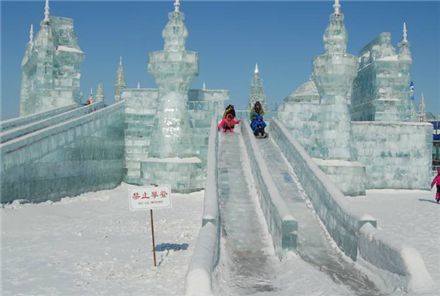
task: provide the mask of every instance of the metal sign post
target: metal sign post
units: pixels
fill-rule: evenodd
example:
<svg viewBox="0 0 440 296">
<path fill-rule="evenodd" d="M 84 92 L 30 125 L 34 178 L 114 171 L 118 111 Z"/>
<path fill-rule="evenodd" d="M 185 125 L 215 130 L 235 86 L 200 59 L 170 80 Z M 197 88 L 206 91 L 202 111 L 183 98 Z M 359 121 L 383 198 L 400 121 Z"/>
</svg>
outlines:
<svg viewBox="0 0 440 296">
<path fill-rule="evenodd" d="M 146 187 L 140 187 L 136 189 L 132 189 L 129 193 L 129 209 L 132 211 L 141 211 L 150 210 L 150 219 L 152 239 L 153 254 L 153 258 L 154 266 L 157 267 L 155 245 L 154 228 L 153 209 L 167 208 L 171 208 L 171 190 L 170 186 L 166 185 L 160 185 L 162 186 Z"/>
<path fill-rule="evenodd" d="M 154 266 L 156 267 L 157 266 L 156 261 L 155 243 L 154 232 L 153 214 L 153 210 L 151 209 L 150 209 L 150 221 L 151 227 L 152 239 L 153 255 Z"/>
</svg>

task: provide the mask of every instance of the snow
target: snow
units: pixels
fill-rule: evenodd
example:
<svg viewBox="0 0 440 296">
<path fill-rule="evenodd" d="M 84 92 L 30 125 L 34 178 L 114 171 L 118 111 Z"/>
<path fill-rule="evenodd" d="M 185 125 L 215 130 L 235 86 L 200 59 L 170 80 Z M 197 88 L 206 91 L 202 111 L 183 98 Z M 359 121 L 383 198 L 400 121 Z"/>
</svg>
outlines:
<svg viewBox="0 0 440 296">
<path fill-rule="evenodd" d="M 74 48 L 66 46 L 60 45 L 58 46 L 57 47 L 57 51 L 71 52 L 76 53 L 80 53 L 82 54 L 83 52 L 81 50 Z"/>
<path fill-rule="evenodd" d="M 398 61 L 399 59 L 398 55 L 393 55 L 384 57 L 380 58 L 377 58 L 376 61 Z"/>
<path fill-rule="evenodd" d="M 201 163 L 201 161 L 199 158 L 195 157 L 180 158 L 178 157 L 173 157 L 169 158 L 141 158 L 142 161 L 147 162 L 152 162 L 171 163 Z"/>
<path fill-rule="evenodd" d="M 158 267 L 153 267 L 149 212 L 129 212 L 128 193 L 131 186 L 124 183 L 115 189 L 88 193 L 77 197 L 65 198 L 58 202 L 48 202 L 37 204 L 22 204 L 15 202 L 0 209 L 2 226 L 2 295 L 183 295 L 184 287 L 184 279 L 201 222 L 203 202 L 203 191 L 187 194 L 172 194 L 174 208 L 154 211 L 155 237 Z"/>
<path fill-rule="evenodd" d="M 437 225 L 440 217 L 440 205 L 436 204 L 434 198 L 435 194 L 434 192 L 419 190 L 388 190 L 367 190 L 366 197 L 347 198 L 348 202 L 352 208 L 361 209 L 377 218 L 378 222 L 378 229 L 392 241 L 396 244 L 406 245 L 416 249 L 421 255 L 428 271 L 437 287 L 440 286 L 440 254 L 437 249 L 440 243 L 440 229 Z M 409 262 L 413 262 L 412 249 L 404 246 L 401 251 L 402 256 Z M 412 264 L 414 269 L 418 270 L 420 267 L 416 261 L 417 265 Z"/>
</svg>

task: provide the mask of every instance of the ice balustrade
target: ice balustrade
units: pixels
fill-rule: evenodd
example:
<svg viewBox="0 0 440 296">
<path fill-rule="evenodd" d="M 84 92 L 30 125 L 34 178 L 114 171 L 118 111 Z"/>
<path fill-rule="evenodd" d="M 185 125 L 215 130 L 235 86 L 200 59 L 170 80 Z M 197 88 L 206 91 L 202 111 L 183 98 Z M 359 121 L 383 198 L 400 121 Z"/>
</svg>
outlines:
<svg viewBox="0 0 440 296">
<path fill-rule="evenodd" d="M 423 293 L 428 292 L 433 292 L 435 288 L 432 278 L 427 270 L 422 257 L 416 249 L 408 245 L 397 243 L 390 239 L 383 230 L 374 228 L 371 224 L 366 224 L 360 229 L 359 236 L 359 253 L 362 258 L 369 263 L 378 268 L 393 274 L 385 274 L 379 270 L 389 286 L 394 290 L 403 290 L 407 292 Z"/>
<path fill-rule="evenodd" d="M 89 113 L 95 111 L 104 107 L 104 102 L 101 101 L 90 105 L 74 109 L 75 110 L 69 110 L 60 114 L 38 121 L 37 121 L 8 130 L 4 132 L 0 133 L 0 142 L 3 143 L 8 141 L 25 135 L 47 127 L 53 126 L 57 124 L 66 120 L 72 119 Z"/>
<path fill-rule="evenodd" d="M 383 230 L 376 228 L 377 222 L 372 216 L 354 211 L 345 203 L 343 194 L 317 166 L 297 141 L 291 136 L 286 128 L 278 120 L 273 119 L 271 126 L 271 136 L 276 142 L 293 168 L 297 171 L 297 175 L 305 191 L 310 198 L 318 215 L 329 233 L 343 252 L 354 260 L 361 258 L 367 263 L 367 268 L 375 268 L 379 276 L 393 289 L 401 289 L 414 292 L 429 291 L 433 289 L 432 280 L 418 251 L 411 247 L 393 242 L 388 238 Z"/>
<path fill-rule="evenodd" d="M 75 108 L 77 108 L 77 104 L 73 104 L 71 105 L 65 106 L 46 111 L 25 116 L 22 116 L 6 120 L 0 122 L 0 132 L 4 132 L 4 131 L 34 122 L 42 120 L 62 113 L 66 112 Z"/>
<path fill-rule="evenodd" d="M 247 153 L 250 159 L 250 163 L 253 174 L 256 181 L 258 194 L 259 203 L 262 209 L 270 233 L 272 237 L 273 245 L 277 255 L 281 260 L 287 251 L 296 249 L 297 243 L 297 236 L 298 224 L 295 218 L 291 215 L 272 178 L 265 162 L 259 160 L 263 158 L 249 125 L 245 121 L 241 126 L 241 130 L 246 143 Z"/>
<path fill-rule="evenodd" d="M 301 183 L 306 193 L 311 200 L 318 215 L 324 224 L 328 231 L 339 247 L 345 254 L 354 260 L 357 258 L 358 246 L 358 239 L 357 234 L 360 228 L 366 223 L 370 223 L 375 226 L 377 222 L 373 217 L 350 209 L 346 202 L 343 194 L 331 180 L 319 168 L 310 157 L 301 145 L 294 139 L 283 125 L 276 119 L 272 119 L 271 124 L 271 136 L 275 141 L 296 172 Z"/>
<path fill-rule="evenodd" d="M 218 150 L 218 143 L 217 120 L 212 120 L 210 129 L 207 162 L 207 173 L 204 197 L 204 206 L 202 220 L 202 226 L 200 230 L 186 278 L 186 296 L 208 296 L 212 295 L 212 282 L 211 275 L 219 259 L 220 237 L 219 208 L 218 183 L 217 156 Z"/>
</svg>

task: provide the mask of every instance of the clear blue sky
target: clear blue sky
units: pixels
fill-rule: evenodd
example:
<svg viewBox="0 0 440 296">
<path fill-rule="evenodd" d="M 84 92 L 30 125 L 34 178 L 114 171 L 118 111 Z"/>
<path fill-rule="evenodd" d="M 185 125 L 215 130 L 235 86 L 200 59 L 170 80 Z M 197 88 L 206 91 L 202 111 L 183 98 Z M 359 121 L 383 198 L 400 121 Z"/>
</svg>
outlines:
<svg viewBox="0 0 440 296">
<path fill-rule="evenodd" d="M 186 49 L 197 51 L 200 59 L 199 76 L 193 81 L 193 88 L 200 88 L 205 80 L 208 88 L 229 89 L 232 103 L 239 107 L 244 107 L 247 101 L 254 65 L 258 62 L 269 104 L 282 101 L 289 93 L 309 78 L 312 58 L 323 52 L 322 36 L 332 10 L 332 1 L 239 2 L 233 1 L 222 1 L 218 2 L 202 1 L 192 2 L 182 1 L 181 11 L 185 13 L 189 36 Z M 81 68 L 81 88 L 85 95 L 101 81 L 104 85 L 107 102 L 112 102 L 116 70 L 120 55 L 123 56 L 126 78 L 128 87 L 136 87 L 138 80 L 142 87 L 155 87 L 153 79 L 147 72 L 147 52 L 163 49 L 161 32 L 167 21 L 167 13 L 173 9 L 172 1 L 160 2 L 140 1 L 134 2 L 92 1 L 51 1 L 51 15 L 73 18 L 80 46 L 86 56 Z M 410 44 L 413 56 L 412 79 L 415 83 L 417 104 L 421 90 L 425 95 L 428 111 L 440 114 L 440 2 L 379 2 L 341 1 L 349 38 L 348 51 L 356 56 L 360 49 L 381 32 L 391 32 L 393 45 L 397 45 L 401 38 L 403 21 L 407 21 Z M 32 22 L 37 32 L 43 16 L 44 0 L 28 2 L 1 2 L 1 83 L 2 119 L 18 116 L 21 73 L 20 64 L 28 38 L 29 27 Z"/>
</svg>

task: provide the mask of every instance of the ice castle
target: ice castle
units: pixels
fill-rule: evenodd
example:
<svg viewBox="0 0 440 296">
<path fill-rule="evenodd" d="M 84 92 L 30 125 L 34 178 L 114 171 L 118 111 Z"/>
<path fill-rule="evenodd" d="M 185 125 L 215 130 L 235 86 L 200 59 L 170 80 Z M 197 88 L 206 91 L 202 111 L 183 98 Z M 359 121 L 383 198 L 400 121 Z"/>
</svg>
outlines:
<svg viewBox="0 0 440 296">
<path fill-rule="evenodd" d="M 211 124 L 222 111 L 230 93 L 223 89 L 190 89 L 191 82 L 198 73 L 198 53 L 186 49 L 187 30 L 178 0 L 174 4 L 162 33 L 164 48 L 149 54 L 148 71 L 154 78 L 158 88 L 128 87 L 124 74 L 124 65 L 121 57 L 116 73 L 114 104 L 105 107 L 102 84 L 97 87 L 94 104 L 79 107 L 79 66 L 84 57 L 73 32 L 73 20 L 49 15 L 49 2 L 46 0 L 44 19 L 34 39 L 32 26 L 22 65 L 21 117 L 1 122 L 1 160 L 2 202 L 23 198 L 56 198 L 88 191 L 115 187 L 123 181 L 136 185 L 170 184 L 174 191 L 187 192 L 203 188 L 205 183 L 209 131 Z M 409 74 L 412 61 L 406 25 L 398 51 L 392 46 L 390 33 L 383 33 L 363 48 L 358 57 L 347 53 L 348 37 L 339 3 L 337 0 L 324 35 L 324 53 L 314 58 L 311 78 L 285 98 L 276 115 L 320 167 L 346 195 L 363 195 L 366 189 L 383 188 L 414 189 L 426 189 L 430 178 L 432 126 L 428 123 L 419 123 L 409 97 Z M 255 65 L 249 98 L 249 108 L 258 100 L 267 105 L 258 65 Z"/>
<path fill-rule="evenodd" d="M 117 69 L 115 87 L 115 104 L 105 107 L 103 100 L 104 96 L 102 84 L 97 87 L 94 104 L 77 108 L 79 103 L 79 66 L 84 56 L 77 43 L 72 20 L 49 15 L 49 2 L 46 0 L 44 19 L 36 38 L 31 37 L 26 50 L 22 68 L 21 109 L 20 118 L 2 122 L 2 201 L 46 195 L 50 198 L 113 187 L 123 181 L 135 185 L 169 184 L 174 191 L 187 192 L 204 188 L 209 129 L 213 120 L 223 111 L 223 106 L 229 95 L 228 90 L 190 89 L 191 82 L 198 73 L 198 54 L 185 48 L 188 31 L 184 23 L 184 15 L 180 10 L 180 2 L 175 0 L 174 11 L 169 13 L 169 20 L 162 32 L 164 49 L 149 53 L 148 71 L 155 79 L 158 88 L 127 87 L 121 58 Z"/>
<path fill-rule="evenodd" d="M 284 99 L 278 110 L 278 117 L 315 160 L 323 171 L 330 176 L 346 195 L 362 195 L 366 189 L 387 188 L 414 189 L 426 189 L 430 175 L 432 126 L 428 123 L 416 123 L 417 119 L 414 115 L 412 103 L 409 96 L 410 68 L 412 61 L 409 45 L 406 23 L 403 27 L 403 36 L 398 54 L 391 43 L 391 33 L 382 33 L 362 49 L 358 58 L 346 52 L 348 35 L 344 25 L 344 16 L 341 11 L 339 1 L 335 1 L 333 14 L 323 36 L 325 53 L 314 58 L 311 79 L 299 87 Z"/>
</svg>

